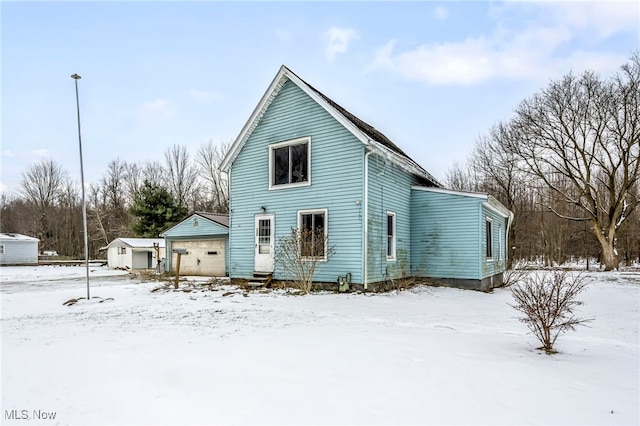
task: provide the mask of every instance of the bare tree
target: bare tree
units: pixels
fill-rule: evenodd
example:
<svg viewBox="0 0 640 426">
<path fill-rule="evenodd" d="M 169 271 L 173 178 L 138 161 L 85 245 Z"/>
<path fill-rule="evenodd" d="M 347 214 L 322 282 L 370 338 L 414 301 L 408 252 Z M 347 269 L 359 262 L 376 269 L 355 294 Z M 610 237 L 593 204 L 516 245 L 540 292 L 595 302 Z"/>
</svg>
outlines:
<svg viewBox="0 0 640 426">
<path fill-rule="evenodd" d="M 143 185 L 145 180 L 146 181 L 154 185 L 161 186 L 166 186 L 167 175 L 168 173 L 164 166 L 160 162 L 156 161 L 148 161 L 144 163 L 142 171 L 142 175 L 143 179 L 138 186 L 138 192 Z"/>
<path fill-rule="evenodd" d="M 33 217 L 33 207 L 23 197 L 13 194 L 2 193 L 0 196 L 0 232 L 11 232 L 20 233 L 28 235 L 37 235 L 37 227 Z"/>
<path fill-rule="evenodd" d="M 133 203 L 137 196 L 139 196 L 140 190 L 144 180 L 143 172 L 143 168 L 136 163 L 127 163 L 126 166 L 125 181 L 124 183 L 126 188 L 127 204 L 129 206 Z"/>
<path fill-rule="evenodd" d="M 125 178 L 124 187 L 126 190 L 126 204 L 130 207 L 140 195 L 140 191 L 145 180 L 153 184 L 162 186 L 166 184 L 166 172 L 165 168 L 160 162 L 154 161 L 148 161 L 142 164 L 134 163 L 125 163 L 124 180 Z"/>
<path fill-rule="evenodd" d="M 125 162 L 118 158 L 113 160 L 108 164 L 106 173 L 102 176 L 101 183 L 109 208 L 114 211 L 123 211 L 126 207 L 126 185 L 128 168 Z"/>
<path fill-rule="evenodd" d="M 59 164 L 52 160 L 44 160 L 33 165 L 22 173 L 21 184 L 21 191 L 24 197 L 34 206 L 37 217 L 37 236 L 41 241 L 42 247 L 49 247 L 52 242 L 53 233 L 48 220 L 48 215 L 53 214 L 53 208 L 58 200 L 63 191 L 64 185 L 68 178 L 68 174 Z"/>
<path fill-rule="evenodd" d="M 128 175 L 129 167 L 123 160 L 117 159 L 110 162 L 98 185 L 90 185 L 89 205 L 92 207 L 88 214 L 94 229 L 94 239 L 98 239 L 105 244 L 118 237 L 125 237 L 133 234 L 131 227 L 132 218 L 127 210 L 129 202 L 128 189 Z"/>
<path fill-rule="evenodd" d="M 575 205 L 580 209 L 582 216 L 563 218 L 578 221 L 588 221 L 601 246 L 602 260 L 606 270 L 617 269 L 618 262 L 615 244 L 617 231 L 638 205 L 637 188 L 640 177 L 640 56 L 635 55 L 630 63 L 622 67 L 622 71 L 612 81 L 603 81 L 592 72 L 585 72 L 580 78 L 570 74 L 559 81 L 552 82 L 548 88 L 521 103 L 511 124 L 511 130 L 518 136 L 512 138 L 508 148 L 525 164 L 524 170 L 541 181 L 557 195 L 561 201 Z M 558 187 L 557 182 L 567 183 Z"/>
<path fill-rule="evenodd" d="M 210 140 L 201 145 L 196 156 L 196 161 L 200 170 L 200 174 L 205 182 L 205 186 L 210 198 L 210 203 L 211 207 L 207 210 L 218 213 L 228 213 L 228 181 L 226 173 L 220 171 L 220 165 L 226 154 L 231 144 L 229 141 L 215 144 Z"/>
<path fill-rule="evenodd" d="M 446 171 L 444 183 L 448 188 L 459 191 L 474 191 L 476 188 L 474 174 L 475 171 L 471 169 L 471 165 L 467 162 L 463 165 L 457 162 L 452 167 L 452 168 Z"/>
<path fill-rule="evenodd" d="M 165 160 L 167 171 L 169 188 L 179 205 L 187 207 L 198 187 L 198 171 L 190 162 L 190 157 L 185 147 L 177 144 L 165 151 Z"/>
<path fill-rule="evenodd" d="M 313 281 L 314 274 L 319 262 L 327 260 L 335 251 L 334 247 L 328 247 L 328 235 L 325 234 L 323 229 L 320 228 L 316 229 L 292 229 L 290 234 L 279 238 L 275 254 L 275 262 L 280 265 L 284 273 L 291 281 L 295 287 L 306 294 L 310 293 Z"/>
<path fill-rule="evenodd" d="M 580 318 L 574 315 L 574 308 L 583 303 L 575 299 L 586 287 L 584 276 L 579 274 L 570 275 L 565 271 L 555 271 L 551 272 L 533 272 L 523 277 L 519 283 L 511 287 L 511 292 L 515 302 L 514 308 L 526 316 L 519 319 L 523 321 L 543 346 L 540 348 L 548 354 L 555 353 L 554 344 L 559 335 L 593 320 Z"/>
<path fill-rule="evenodd" d="M 91 184 L 89 188 L 87 200 L 88 207 L 87 212 L 89 223 L 93 224 L 94 231 L 98 235 L 97 239 L 106 245 L 111 241 L 110 235 L 107 231 L 108 213 L 107 209 L 105 208 L 106 202 L 104 194 L 100 185 Z"/>
</svg>

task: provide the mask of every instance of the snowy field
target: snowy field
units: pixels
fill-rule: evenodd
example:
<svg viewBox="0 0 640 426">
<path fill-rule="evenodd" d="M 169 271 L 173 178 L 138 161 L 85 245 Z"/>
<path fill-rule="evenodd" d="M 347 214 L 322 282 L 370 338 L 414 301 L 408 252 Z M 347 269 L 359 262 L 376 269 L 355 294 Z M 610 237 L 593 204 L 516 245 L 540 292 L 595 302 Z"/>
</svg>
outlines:
<svg viewBox="0 0 640 426">
<path fill-rule="evenodd" d="M 84 267 L 0 267 L 1 324 L 1 424 L 112 424 L 467 424 L 535 424 L 616 425 L 640 423 L 640 272 L 589 273 L 589 289 L 581 295 L 580 316 L 596 318 L 592 325 L 560 337 L 555 346 L 561 353 L 549 357 L 534 348 L 540 346 L 508 304 L 512 300 L 508 289 L 499 289 L 490 294 L 446 288 L 419 286 L 407 291 L 378 294 L 318 294 L 295 296 L 279 291 L 243 293 L 231 285 L 204 292 L 151 292 L 159 283 L 141 282 L 127 273 L 91 267 L 92 296 L 105 298 L 63 307 L 64 301 L 86 295 Z"/>
</svg>

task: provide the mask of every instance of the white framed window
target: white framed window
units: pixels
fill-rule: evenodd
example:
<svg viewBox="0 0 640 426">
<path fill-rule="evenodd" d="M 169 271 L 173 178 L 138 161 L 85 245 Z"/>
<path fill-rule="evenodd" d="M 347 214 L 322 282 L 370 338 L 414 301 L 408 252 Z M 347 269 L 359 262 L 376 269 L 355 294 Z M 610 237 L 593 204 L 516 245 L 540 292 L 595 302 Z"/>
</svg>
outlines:
<svg viewBox="0 0 640 426">
<path fill-rule="evenodd" d="M 123 255 L 126 254 L 126 247 L 118 247 L 118 253 L 119 255 Z"/>
<path fill-rule="evenodd" d="M 269 189 L 276 189 L 303 186 L 308 186 L 311 182 L 311 137 L 306 137 L 278 143 L 269 146 Z"/>
<path fill-rule="evenodd" d="M 300 250 L 302 258 L 317 259 L 323 261 L 327 261 L 327 246 L 328 216 L 327 209 L 319 209 L 317 210 L 306 210 L 298 211 L 298 229 L 300 233 Z"/>
<path fill-rule="evenodd" d="M 498 251 L 499 260 L 501 261 L 505 258 L 504 253 L 504 243 L 503 245 L 504 237 L 504 232 L 503 228 L 500 224 L 498 227 L 498 239 L 499 237 L 498 243 L 498 247 L 499 253 Z"/>
<path fill-rule="evenodd" d="M 4 254 L 5 252 L 5 246 L 4 244 L 0 244 L 0 254 Z"/>
<path fill-rule="evenodd" d="M 493 260 L 493 222 L 490 217 L 486 217 L 485 229 L 486 231 L 486 253 L 485 253 L 487 260 Z"/>
<path fill-rule="evenodd" d="M 388 211 L 386 217 L 387 227 L 386 236 L 387 250 L 386 257 L 388 261 L 396 260 L 396 213 Z"/>
</svg>

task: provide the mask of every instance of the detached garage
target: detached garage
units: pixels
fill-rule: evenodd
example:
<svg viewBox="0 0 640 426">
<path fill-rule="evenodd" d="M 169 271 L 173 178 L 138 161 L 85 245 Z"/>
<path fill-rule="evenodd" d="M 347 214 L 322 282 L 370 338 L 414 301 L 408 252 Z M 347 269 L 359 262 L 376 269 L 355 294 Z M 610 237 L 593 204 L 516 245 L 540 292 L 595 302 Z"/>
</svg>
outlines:
<svg viewBox="0 0 640 426">
<path fill-rule="evenodd" d="M 173 272 L 177 261 L 177 254 L 172 252 L 176 249 L 186 249 L 186 254 L 181 255 L 180 275 L 205 276 L 218 277 L 227 276 L 228 266 L 227 248 L 228 242 L 228 215 L 201 212 L 197 212 L 159 235 L 165 239 L 166 259 L 170 259 L 166 264 L 166 272 Z"/>
<path fill-rule="evenodd" d="M 105 247 L 100 248 L 101 251 L 107 250 L 108 267 L 112 269 L 123 269 L 130 270 L 158 268 L 164 259 L 165 247 L 164 248 L 165 241 L 160 238 L 116 238 Z"/>
<path fill-rule="evenodd" d="M 38 247 L 39 239 L 19 234 L 11 233 L 0 233 L 0 264 L 7 265 L 38 264 Z"/>
</svg>

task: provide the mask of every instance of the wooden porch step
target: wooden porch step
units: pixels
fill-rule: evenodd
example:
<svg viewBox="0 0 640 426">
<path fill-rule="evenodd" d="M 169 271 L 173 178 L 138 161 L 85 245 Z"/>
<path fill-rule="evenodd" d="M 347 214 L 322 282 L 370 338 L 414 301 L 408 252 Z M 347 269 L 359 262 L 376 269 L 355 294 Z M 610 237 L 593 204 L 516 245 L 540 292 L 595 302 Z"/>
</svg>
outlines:
<svg viewBox="0 0 640 426">
<path fill-rule="evenodd" d="M 247 284 L 248 287 L 253 288 L 268 287 L 272 280 L 272 273 L 268 272 L 264 272 L 254 271 L 253 276 Z"/>
</svg>

